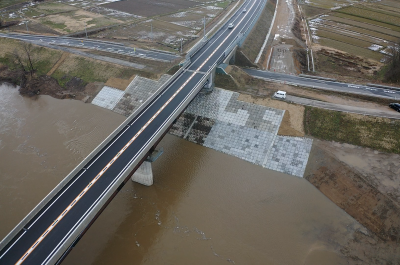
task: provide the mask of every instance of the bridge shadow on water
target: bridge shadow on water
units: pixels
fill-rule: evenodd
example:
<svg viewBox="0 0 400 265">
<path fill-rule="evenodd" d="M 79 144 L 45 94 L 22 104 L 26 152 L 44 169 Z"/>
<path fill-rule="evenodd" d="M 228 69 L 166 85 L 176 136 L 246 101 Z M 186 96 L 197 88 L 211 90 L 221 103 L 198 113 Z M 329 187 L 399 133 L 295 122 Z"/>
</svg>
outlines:
<svg viewBox="0 0 400 265">
<path fill-rule="evenodd" d="M 180 230 L 179 220 L 171 209 L 175 208 L 179 203 L 182 197 L 189 196 L 187 192 L 198 170 L 205 165 L 208 149 L 173 136 L 167 134 L 158 146 L 164 147 L 164 153 L 158 160 L 153 163 L 154 185 L 148 187 L 129 181 L 117 195 L 62 263 L 67 264 L 139 264 L 146 259 L 146 255 L 163 231 L 171 229 Z M 175 221 L 172 224 L 166 220 L 171 218 Z M 124 256 L 117 255 L 124 252 Z"/>
</svg>

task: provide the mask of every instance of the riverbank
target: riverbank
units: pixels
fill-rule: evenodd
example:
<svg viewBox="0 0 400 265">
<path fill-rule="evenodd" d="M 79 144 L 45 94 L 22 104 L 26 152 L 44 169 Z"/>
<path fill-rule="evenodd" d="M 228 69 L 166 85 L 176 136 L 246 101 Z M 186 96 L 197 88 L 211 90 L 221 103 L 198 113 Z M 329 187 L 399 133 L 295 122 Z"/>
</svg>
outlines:
<svg viewBox="0 0 400 265">
<path fill-rule="evenodd" d="M 160 143 L 165 152 L 153 165 L 155 179 L 153 187 L 145 187 L 129 181 L 79 242 L 64 262 L 66 264 L 119 263 L 139 263 L 159 264 L 167 260 L 175 264 L 216 264 L 228 262 L 238 264 L 252 263 L 259 264 L 269 260 L 278 264 L 323 264 L 334 265 L 347 263 L 340 249 L 353 239 L 355 231 L 363 227 L 303 179 L 272 171 L 223 153 L 191 143 L 168 134 Z M 0 237 L 4 236 L 15 225 L 77 164 L 123 120 L 123 116 L 101 108 L 74 100 L 60 100 L 41 95 L 35 100 L 20 96 L 15 88 L 0 87 L 0 155 L 4 158 L 0 162 L 0 205 L 4 213 L 1 217 Z"/>
<path fill-rule="evenodd" d="M 163 63 L 145 62 L 149 65 L 143 70 L 122 66 L 115 64 L 97 60 L 57 50 L 24 43 L 17 40 L 4 38 L 0 38 L 0 44 L 2 48 L 0 51 L 0 82 L 8 82 L 21 86 L 21 94 L 26 96 L 49 95 L 55 98 L 62 99 L 75 99 L 90 102 L 99 91 L 105 85 L 121 89 L 125 89 L 130 82 L 137 75 L 145 76 L 149 78 L 158 78 L 164 72 L 172 66 L 168 63 Z M 28 53 L 32 62 L 33 72 L 33 76 L 27 70 L 31 66 L 24 62 L 28 62 Z M 29 53 L 24 52 L 25 47 L 29 49 Z M 21 58 L 22 63 L 16 58 Z M 143 64 L 145 59 L 140 59 Z"/>
</svg>

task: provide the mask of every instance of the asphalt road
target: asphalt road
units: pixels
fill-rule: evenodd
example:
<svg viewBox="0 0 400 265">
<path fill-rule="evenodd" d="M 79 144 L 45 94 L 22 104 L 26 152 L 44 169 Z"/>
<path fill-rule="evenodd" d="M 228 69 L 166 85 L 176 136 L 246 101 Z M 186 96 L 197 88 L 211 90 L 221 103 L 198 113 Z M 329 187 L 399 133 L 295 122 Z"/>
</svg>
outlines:
<svg viewBox="0 0 400 265">
<path fill-rule="evenodd" d="M 67 46 L 71 47 L 92 49 L 97 50 L 114 53 L 121 54 L 128 56 L 136 57 L 167 62 L 173 61 L 182 57 L 174 54 L 160 51 L 147 50 L 136 48 L 128 47 L 122 44 L 107 42 L 100 41 L 91 39 L 83 39 L 64 37 L 41 36 L 39 35 L 15 34 L 1 34 L 0 32 L 0 37 L 11 38 L 20 40 L 27 41 L 40 45 L 42 43 L 53 45 Z"/>
<path fill-rule="evenodd" d="M 286 101 L 295 103 L 303 105 L 311 106 L 321 108 L 337 111 L 353 113 L 371 116 L 389 118 L 396 119 L 400 119 L 400 114 L 387 106 L 387 110 L 374 109 L 352 106 L 337 104 L 315 100 L 288 95 L 287 94 Z"/>
<path fill-rule="evenodd" d="M 391 98 L 395 101 L 400 101 L 400 91 L 396 90 L 392 90 L 369 86 L 346 83 L 331 81 L 302 77 L 280 73 L 271 72 L 252 69 L 243 69 L 245 72 L 254 77 L 263 79 L 271 81 L 281 82 L 285 82 L 286 84 L 295 85 L 328 90 L 342 92 L 359 94 L 378 97 L 382 97 Z"/>
<path fill-rule="evenodd" d="M 72 178 L 42 210 L 0 251 L 0 264 L 45 264 L 55 257 L 58 258 L 65 250 L 63 246 L 75 229 L 82 231 L 84 227 L 82 221 L 113 186 L 125 171 L 128 166 L 135 163 L 143 150 L 149 146 L 159 132 L 166 130 L 173 121 L 172 115 L 176 114 L 181 107 L 189 104 L 189 97 L 197 93 L 196 86 L 205 76 L 205 72 L 218 62 L 223 59 L 223 54 L 226 49 L 247 24 L 250 19 L 259 9 L 264 0 L 248 0 L 245 5 L 247 12 L 243 14 L 240 9 L 227 23 L 233 22 L 237 26 L 233 29 L 227 29 L 226 25 L 212 37 L 210 41 L 192 57 L 192 62 L 185 71 L 169 82 L 167 86 L 144 110 L 131 120 L 127 126 L 90 161 L 86 164 L 80 172 Z"/>
</svg>

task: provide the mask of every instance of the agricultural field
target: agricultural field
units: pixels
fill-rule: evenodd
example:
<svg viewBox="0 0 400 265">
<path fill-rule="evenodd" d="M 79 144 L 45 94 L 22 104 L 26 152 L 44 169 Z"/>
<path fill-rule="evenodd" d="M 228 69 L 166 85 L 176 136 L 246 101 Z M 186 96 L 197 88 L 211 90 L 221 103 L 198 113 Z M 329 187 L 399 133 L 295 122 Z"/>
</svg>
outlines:
<svg viewBox="0 0 400 265">
<path fill-rule="evenodd" d="M 159 49 L 178 50 L 183 42 L 183 47 L 197 37 L 203 28 L 204 24 L 214 23 L 216 18 L 231 4 L 233 0 L 204 0 L 200 1 L 182 0 L 166 0 L 162 2 L 155 0 L 136 0 L 132 1 L 102 0 L 55 0 L 43 2 L 15 5 L 0 11 L 0 17 L 7 21 L 17 21 L 18 23 L 7 30 L 25 33 L 49 34 L 60 35 L 80 34 L 86 30 L 90 37 L 120 41 L 129 41 L 133 46 L 142 47 L 150 47 Z"/>
<path fill-rule="evenodd" d="M 62 34 L 64 34 L 86 30 L 84 29 L 97 28 L 121 23 L 123 22 L 112 18 L 108 18 L 102 15 L 82 10 L 78 10 L 76 11 L 46 16 L 35 19 L 33 21 L 39 22 L 57 31 Z"/>
<path fill-rule="evenodd" d="M 97 38 L 135 40 L 135 45 L 140 44 L 150 46 L 155 43 L 161 43 L 167 47 L 176 49 L 180 49 L 181 41 L 184 45 L 194 39 L 202 31 L 204 24 L 204 18 L 207 25 L 225 9 L 220 6 L 227 6 L 232 2 L 231 1 L 213 1 L 204 3 L 198 2 L 192 7 L 185 9 L 176 9 L 176 12 L 170 13 L 170 6 L 161 9 L 161 6 L 157 9 L 152 10 L 150 14 L 148 10 L 142 13 L 138 11 L 142 7 L 136 7 L 134 15 L 143 18 L 135 23 L 125 24 L 111 29 L 100 32 L 96 35 Z M 150 18 L 147 15 L 152 15 L 156 13 L 158 14 Z M 133 2 L 126 1 L 121 3 L 128 4 Z M 136 6 L 142 2 L 135 2 Z M 148 5 L 147 1 L 144 5 Z M 129 12 L 128 8 L 125 12 Z M 183 0 L 177 2 L 184 2 Z M 116 5 L 117 3 L 111 3 Z"/>
<path fill-rule="evenodd" d="M 349 1 L 313 0 L 305 0 L 301 5 L 307 18 L 311 37 L 314 46 L 320 50 L 321 46 L 333 50 L 338 50 L 346 54 L 353 55 L 376 62 L 376 65 L 383 65 L 379 63 L 385 62 L 390 54 L 390 50 L 400 42 L 400 2 L 393 0 L 371 1 L 373 0 L 347 2 Z M 329 69 L 322 70 L 329 72 Z"/>
</svg>

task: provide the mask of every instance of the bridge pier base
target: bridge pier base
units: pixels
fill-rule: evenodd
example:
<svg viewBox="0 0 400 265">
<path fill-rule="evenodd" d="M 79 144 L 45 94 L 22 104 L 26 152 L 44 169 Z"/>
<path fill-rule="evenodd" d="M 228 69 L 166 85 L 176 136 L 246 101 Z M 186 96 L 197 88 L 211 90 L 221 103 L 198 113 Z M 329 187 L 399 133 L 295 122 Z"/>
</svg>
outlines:
<svg viewBox="0 0 400 265">
<path fill-rule="evenodd" d="M 215 86 L 214 80 L 215 78 L 216 72 L 216 68 L 214 68 L 209 75 L 206 83 L 203 87 L 201 91 L 199 92 L 204 93 L 211 93 L 213 90 Z"/>
<path fill-rule="evenodd" d="M 131 180 L 135 182 L 146 186 L 150 186 L 153 185 L 153 174 L 152 169 L 151 162 L 146 161 L 141 164 L 141 165 L 132 176 L 131 179 Z"/>
<path fill-rule="evenodd" d="M 146 186 L 150 186 L 153 185 L 153 176 L 152 167 L 151 163 L 155 161 L 161 156 L 163 152 L 163 148 L 161 146 L 161 148 L 157 150 L 156 150 L 154 146 L 149 156 L 147 158 L 136 171 L 133 175 L 132 174 L 131 180 L 135 182 Z"/>
</svg>

